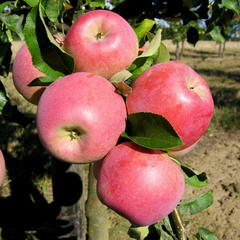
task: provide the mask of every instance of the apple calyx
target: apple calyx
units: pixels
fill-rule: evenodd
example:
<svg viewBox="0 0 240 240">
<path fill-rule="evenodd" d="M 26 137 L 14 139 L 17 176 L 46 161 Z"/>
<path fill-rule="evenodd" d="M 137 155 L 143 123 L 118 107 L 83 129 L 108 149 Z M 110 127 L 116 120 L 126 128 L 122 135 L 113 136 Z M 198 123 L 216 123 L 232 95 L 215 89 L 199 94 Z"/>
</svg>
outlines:
<svg viewBox="0 0 240 240">
<path fill-rule="evenodd" d="M 99 32 L 95 35 L 95 39 L 98 41 L 104 40 L 105 36 L 105 34 L 101 32 Z"/>
<path fill-rule="evenodd" d="M 68 133 L 66 134 L 70 137 L 71 141 L 74 140 L 78 140 L 85 132 L 82 130 L 78 128 L 74 127 L 68 127 L 63 129 Z"/>
</svg>

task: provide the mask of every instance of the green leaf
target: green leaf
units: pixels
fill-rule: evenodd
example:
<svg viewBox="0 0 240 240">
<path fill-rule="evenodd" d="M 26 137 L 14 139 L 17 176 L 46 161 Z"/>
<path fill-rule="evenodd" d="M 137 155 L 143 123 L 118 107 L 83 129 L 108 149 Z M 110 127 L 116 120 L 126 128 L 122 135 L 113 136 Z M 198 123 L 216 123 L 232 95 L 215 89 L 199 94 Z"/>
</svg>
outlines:
<svg viewBox="0 0 240 240">
<path fill-rule="evenodd" d="M 132 238 L 139 240 L 144 240 L 147 235 L 148 235 L 149 231 L 148 226 L 139 227 L 135 227 L 131 226 L 128 231 L 129 236 Z"/>
<path fill-rule="evenodd" d="M 61 72 L 65 73 L 63 74 L 68 74 L 73 72 L 74 66 L 74 62 L 73 58 L 60 47 L 57 43 L 53 37 L 44 20 L 41 6 L 39 6 L 39 15 L 42 23 L 45 29 L 45 31 L 47 35 L 47 39 L 49 43 L 45 60 L 48 62 L 51 55 L 50 55 L 49 51 L 52 50 L 52 53 L 53 57 L 50 62 L 50 65 L 59 68 Z M 46 48 L 46 40 L 42 40 L 42 43 L 45 50 Z M 56 64 L 57 62 L 57 66 Z"/>
<path fill-rule="evenodd" d="M 49 86 L 53 81 L 52 77 L 46 76 L 44 77 L 40 77 L 35 79 L 31 82 L 27 85 L 29 86 Z M 55 80 L 57 80 L 56 78 Z"/>
<path fill-rule="evenodd" d="M 174 233 L 173 231 L 168 217 L 166 217 L 167 228 L 164 221 L 163 225 L 162 222 L 158 222 L 154 224 L 154 226 L 157 232 L 160 237 L 161 240 L 177 240 L 177 238 Z"/>
<path fill-rule="evenodd" d="M 24 32 L 25 40 L 28 46 L 28 48 L 32 56 L 33 64 L 40 71 L 45 74 L 46 74 L 46 78 L 38 78 L 41 80 L 45 79 L 45 82 L 52 82 L 60 77 L 70 73 L 73 71 L 73 67 L 74 65 L 72 57 L 66 53 L 58 46 L 49 30 L 46 25 L 43 18 L 42 14 L 42 10 L 41 6 L 36 6 L 30 11 L 26 19 L 26 22 L 24 28 Z"/>
<path fill-rule="evenodd" d="M 22 21 L 23 23 L 24 16 L 22 15 L 19 16 L 15 14 L 10 15 L 6 15 L 0 14 L 0 20 L 5 24 L 8 29 L 16 33 L 20 38 L 22 40 L 24 39 L 23 30 Z"/>
<path fill-rule="evenodd" d="M 105 6 L 105 0 L 97 0 L 91 1 L 93 0 L 87 0 L 87 4 L 92 8 L 98 8 L 99 7 L 104 8 Z"/>
<path fill-rule="evenodd" d="M 182 215 L 192 215 L 200 212 L 206 209 L 212 205 L 213 203 L 213 195 L 211 191 L 208 191 L 188 201 L 182 202 L 181 202 L 177 208 Z"/>
<path fill-rule="evenodd" d="M 147 33 L 148 32 L 149 32 L 156 23 L 154 20 L 148 19 L 144 19 L 141 23 L 137 24 L 138 25 L 134 27 L 134 30 L 138 38 L 139 43 L 144 37 Z"/>
<path fill-rule="evenodd" d="M 158 30 L 154 37 L 150 43 L 148 47 L 142 54 L 137 57 L 137 59 L 140 58 L 147 58 L 154 55 L 158 53 L 158 50 L 160 46 L 161 41 L 161 37 L 162 29 L 158 29 Z"/>
<path fill-rule="evenodd" d="M 2 111 L 7 102 L 7 99 L 4 87 L 1 81 L 0 82 L 0 116 L 2 113 Z"/>
<path fill-rule="evenodd" d="M 48 0 L 46 6 L 46 14 L 49 19 L 53 22 L 57 22 L 58 20 L 58 16 L 59 16 L 61 11 L 64 6 L 63 3 L 64 5 L 64 0 Z"/>
<path fill-rule="evenodd" d="M 130 86 L 134 80 L 144 71 L 150 67 L 154 62 L 154 61 L 158 56 L 160 46 L 161 42 L 161 29 L 159 29 L 156 34 L 150 42 L 148 47 L 142 54 L 138 56 L 128 69 L 131 73 L 132 71 L 132 75 L 127 81 L 127 82 Z"/>
<path fill-rule="evenodd" d="M 170 54 L 166 46 L 161 42 L 159 49 L 158 57 L 155 59 L 154 60 L 154 64 L 160 63 L 161 62 L 165 62 L 170 60 Z"/>
<path fill-rule="evenodd" d="M 163 223 L 167 231 L 175 238 L 176 238 L 175 234 L 174 233 L 174 229 L 173 231 L 172 226 L 168 215 L 167 218 L 166 216 L 163 220 Z"/>
<path fill-rule="evenodd" d="M 181 165 L 181 168 L 183 172 L 185 178 L 185 182 L 191 186 L 197 188 L 202 188 L 206 186 L 207 182 L 207 176 L 205 172 L 199 173 L 196 172 L 189 168 L 185 166 Z"/>
<path fill-rule="evenodd" d="M 34 7 L 38 5 L 39 1 L 40 0 L 24 0 L 26 3 L 32 7 Z"/>
<path fill-rule="evenodd" d="M 238 0 L 222 0 L 221 4 L 219 4 L 219 7 L 222 8 L 224 7 L 228 9 L 233 11 L 234 12 L 239 16 L 240 14 L 240 5 Z"/>
<path fill-rule="evenodd" d="M 127 81 L 127 82 L 130 86 L 134 80 L 144 71 L 150 67 L 151 67 L 154 61 L 154 57 L 148 57 L 142 65 L 134 70 L 132 73 L 132 74 Z M 138 65 L 140 65 L 139 62 Z"/>
<path fill-rule="evenodd" d="M 156 114 L 148 112 L 140 112 L 138 113 L 129 114 L 127 119 L 127 123 L 126 127 L 125 132 L 122 133 L 122 136 L 127 138 L 139 145 L 149 148 L 154 149 L 161 149 L 163 150 L 182 145 L 183 143 L 179 136 L 171 125 L 163 116 Z"/>
<path fill-rule="evenodd" d="M 225 39 L 222 34 L 221 32 L 221 28 L 218 26 L 213 26 L 215 27 L 211 30 L 210 34 L 213 40 L 217 42 L 222 43 L 226 40 Z"/>
<path fill-rule="evenodd" d="M 209 230 L 205 228 L 200 228 L 202 227 L 198 228 L 198 234 L 196 235 L 197 239 L 202 240 L 218 240 L 218 239 L 215 235 L 214 233 Z"/>
</svg>

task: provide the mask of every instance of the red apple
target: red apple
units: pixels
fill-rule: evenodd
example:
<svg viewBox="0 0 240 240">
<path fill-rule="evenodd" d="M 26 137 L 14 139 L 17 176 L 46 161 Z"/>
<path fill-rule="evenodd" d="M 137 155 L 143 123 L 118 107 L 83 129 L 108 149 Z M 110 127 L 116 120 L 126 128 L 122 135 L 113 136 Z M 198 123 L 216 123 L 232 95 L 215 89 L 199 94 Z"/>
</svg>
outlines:
<svg viewBox="0 0 240 240">
<path fill-rule="evenodd" d="M 13 71 L 12 69 L 13 77 L 13 81 L 16 88 L 19 93 L 28 101 L 33 104 L 37 104 L 42 93 L 45 88 L 46 87 L 40 86 L 28 86 L 28 84 L 38 77 L 45 76 L 45 75 L 38 70 L 38 69 L 33 66 L 32 59 L 31 55 L 26 44 L 23 44 L 23 45 L 17 53 L 13 63 Z"/>
<path fill-rule="evenodd" d="M 203 78 L 196 72 L 186 64 L 174 61 L 170 61 L 162 63 L 156 64 L 145 71 L 136 79 L 133 85 L 132 93 L 127 97 L 126 102 L 128 114 L 139 112 L 150 112 L 164 116 L 169 121 L 185 144 L 172 150 L 178 150 L 186 148 L 195 143 L 205 132 L 211 120 L 214 110 L 214 105 L 212 96 L 209 87 Z"/>
<path fill-rule="evenodd" d="M 126 122 L 126 109 L 124 100 L 116 91 L 113 85 L 107 80 L 102 77 L 92 73 L 82 72 L 77 72 L 60 78 L 51 84 L 43 93 L 38 104 L 37 117 L 37 128 L 40 139 L 43 145 L 52 155 L 61 160 L 76 163 L 85 163 L 95 161 L 104 157 L 116 144 L 120 135 L 125 128 Z"/>
<path fill-rule="evenodd" d="M 169 156 L 176 159 L 184 157 L 186 155 L 191 152 L 198 142 L 198 141 L 196 142 L 192 145 L 184 149 L 178 150 L 170 150 L 167 152 Z"/>
<path fill-rule="evenodd" d="M 0 151 L 0 184 L 1 186 L 4 180 L 5 170 L 5 162 L 4 157 L 1 150 Z"/>
<path fill-rule="evenodd" d="M 79 17 L 71 27 L 66 36 L 64 46 L 65 51 L 72 55 L 75 61 L 75 71 L 82 71 L 91 72 L 102 76 L 108 79 L 118 72 L 127 68 L 134 60 L 138 54 L 138 40 L 136 35 L 130 24 L 123 18 L 119 15 L 111 11 L 105 10 L 93 10 Z"/>
<path fill-rule="evenodd" d="M 150 225 L 162 219 L 172 212 L 174 208 L 179 204 L 184 192 L 185 183 L 183 174 L 179 166 L 174 162 L 163 152 L 156 150 L 147 149 L 137 145 L 132 142 L 124 142 L 114 147 L 107 155 L 103 161 L 98 177 L 97 188 L 97 192 L 100 200 L 105 204 L 137 225 Z"/>
</svg>

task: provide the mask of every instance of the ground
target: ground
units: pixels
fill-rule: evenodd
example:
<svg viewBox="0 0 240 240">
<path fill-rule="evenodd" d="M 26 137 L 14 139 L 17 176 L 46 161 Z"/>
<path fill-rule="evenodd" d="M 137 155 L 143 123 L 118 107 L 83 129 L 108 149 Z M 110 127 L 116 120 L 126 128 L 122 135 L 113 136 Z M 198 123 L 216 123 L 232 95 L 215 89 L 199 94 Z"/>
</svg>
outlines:
<svg viewBox="0 0 240 240">
<path fill-rule="evenodd" d="M 240 209 L 239 205 L 240 197 L 240 176 L 238 172 L 240 168 L 240 126 L 239 122 L 240 84 L 240 42 L 227 42 L 223 59 L 218 57 L 218 46 L 215 42 L 209 41 L 199 41 L 195 47 L 185 43 L 184 54 L 180 61 L 184 62 L 191 66 L 205 78 L 209 85 L 213 94 L 215 105 L 215 113 L 209 128 L 192 152 L 179 161 L 200 172 L 206 172 L 208 177 L 208 186 L 202 189 L 197 189 L 187 186 L 186 187 L 183 200 L 187 200 L 195 196 L 208 190 L 212 190 L 214 198 L 214 202 L 212 206 L 201 213 L 188 217 L 184 217 L 184 220 L 191 219 L 187 227 L 187 231 L 191 233 L 196 233 L 198 227 L 203 227 L 207 228 L 215 233 L 219 240 L 233 240 L 240 239 Z M 30 157 L 40 156 L 39 165 L 44 157 L 43 163 L 46 164 L 48 157 L 42 148 L 31 148 L 32 144 L 38 143 L 34 124 L 29 127 L 24 128 L 14 123 L 9 124 L 3 123 L 0 127 L 1 136 L 0 141 L 0 146 L 8 155 L 9 159 L 7 160 L 8 174 L 0 191 L 1 200 L 10 196 L 9 184 L 19 175 L 23 175 L 22 166 L 28 166 L 31 161 Z M 111 222 L 110 240 L 124 240 L 131 239 L 127 234 L 127 228 L 131 223 L 109 210 L 108 209 Z M 36 110 L 36 106 L 29 104 L 15 91 L 10 74 L 7 82 L 4 83 L 11 98 L 13 104 L 17 104 L 18 108 L 21 112 L 35 114 Z M 42 194 L 48 202 L 52 201 L 51 185 L 46 177 L 42 177 L 41 167 L 35 171 L 41 180 L 35 182 L 37 188 Z M 171 59 L 175 58 L 174 54 L 175 46 L 169 41 L 164 41 L 171 53 Z M 7 220 L 3 218 L 1 211 L 0 222 L 1 228 Z M 21 43 L 15 43 L 13 49 L 15 54 Z M 24 151 L 28 153 L 29 159 L 25 159 Z M 25 144 L 25 149 L 21 149 L 23 144 Z M 13 170 L 13 164 L 18 164 Z M 21 163 L 17 161 L 17 158 L 21 159 Z M 4 208 L 0 206 L 2 212 Z"/>
</svg>

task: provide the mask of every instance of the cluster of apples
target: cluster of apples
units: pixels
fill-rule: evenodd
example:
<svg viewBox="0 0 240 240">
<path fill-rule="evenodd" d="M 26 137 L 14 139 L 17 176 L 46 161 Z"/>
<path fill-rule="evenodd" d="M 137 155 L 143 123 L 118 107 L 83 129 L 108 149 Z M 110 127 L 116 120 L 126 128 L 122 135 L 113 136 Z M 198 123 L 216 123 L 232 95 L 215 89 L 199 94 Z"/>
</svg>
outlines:
<svg viewBox="0 0 240 240">
<path fill-rule="evenodd" d="M 161 63 L 154 65 L 141 74 L 135 81 L 132 87 L 132 91 L 126 98 L 120 95 L 109 79 L 115 74 L 129 67 L 138 55 L 139 48 L 136 34 L 127 21 L 117 14 L 106 10 L 93 10 L 79 17 L 76 22 L 72 25 L 65 38 L 63 48 L 74 58 L 75 72 L 58 79 L 47 87 L 29 87 L 28 84 L 36 78 L 44 75 L 33 66 L 31 56 L 25 43 L 16 56 L 13 66 L 13 79 L 17 90 L 29 101 L 38 105 L 37 116 L 37 128 L 39 137 L 43 145 L 52 155 L 61 160 L 73 163 L 89 163 L 94 162 L 94 169 L 97 180 L 97 192 L 100 200 L 105 204 L 137 225 L 150 225 L 167 216 L 179 203 L 183 195 L 185 185 L 184 176 L 180 168 L 169 156 L 185 154 L 193 147 L 206 130 L 210 122 L 214 108 L 212 97 L 206 82 L 192 69 L 183 63 L 172 61 Z M 145 148 L 130 141 L 119 141 L 122 133 L 126 127 L 126 120 L 129 114 L 138 112 L 150 112 L 164 116 L 171 124 L 185 144 L 175 149 L 169 149 L 168 153 L 162 151 Z"/>
</svg>

